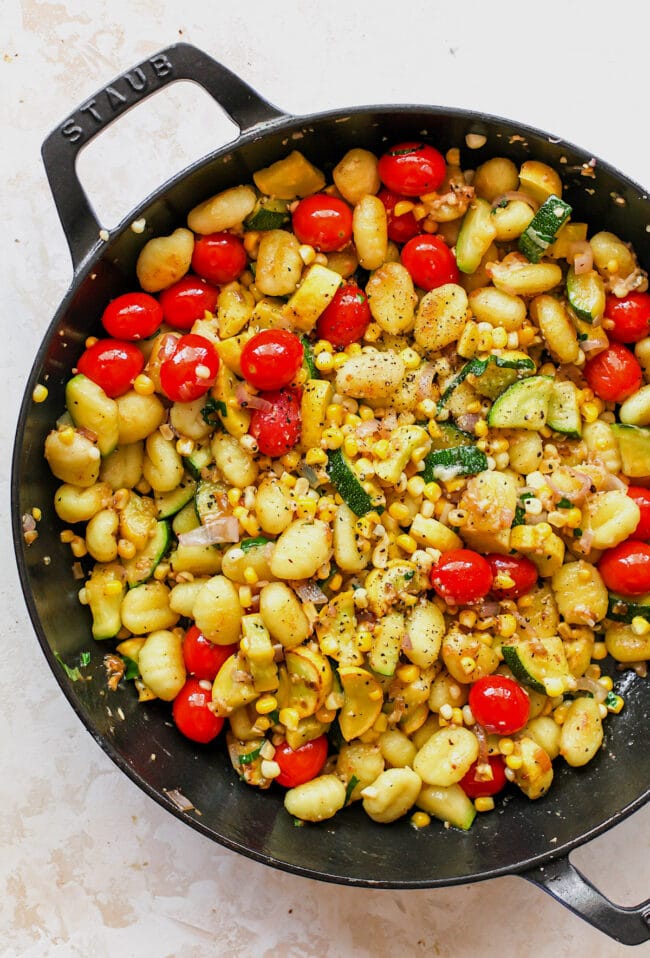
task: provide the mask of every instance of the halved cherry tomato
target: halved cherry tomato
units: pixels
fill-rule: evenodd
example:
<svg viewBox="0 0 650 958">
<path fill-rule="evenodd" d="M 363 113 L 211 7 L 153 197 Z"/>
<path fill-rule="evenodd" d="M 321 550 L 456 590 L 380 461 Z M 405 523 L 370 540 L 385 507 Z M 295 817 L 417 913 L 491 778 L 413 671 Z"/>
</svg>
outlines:
<svg viewBox="0 0 650 958">
<path fill-rule="evenodd" d="M 528 721 L 530 710 L 529 694 L 513 679 L 505 675 L 493 674 L 478 679 L 470 688 L 469 697 L 469 706 L 477 722 L 484 727 L 487 732 L 502 735 L 510 735 L 522 729 Z"/>
<path fill-rule="evenodd" d="M 352 211 L 346 203 L 337 197 L 320 193 L 307 196 L 299 201 L 293 212 L 292 219 L 293 231 L 301 243 L 307 244 L 322 252 L 329 252 L 340 249 L 350 241 L 352 234 Z"/>
<path fill-rule="evenodd" d="M 108 397 L 114 398 L 122 395 L 128 391 L 136 378 L 143 369 L 145 361 L 143 354 L 132 342 L 120 341 L 113 339 L 98 340 L 84 351 L 77 363 L 77 370 L 101 387 Z"/>
<path fill-rule="evenodd" d="M 480 797 L 493 796 L 502 791 L 507 782 L 505 774 L 505 761 L 501 755 L 489 755 L 488 762 L 492 770 L 493 778 L 489 780 L 481 780 L 476 778 L 478 760 L 472 764 L 459 783 L 464 792 L 472 799 Z"/>
<path fill-rule="evenodd" d="M 318 336 L 329 341 L 336 346 L 345 346 L 358 341 L 362 338 L 371 320 L 371 315 L 366 296 L 356 283 L 351 280 L 339 287 L 331 301 L 318 319 L 316 329 Z"/>
<path fill-rule="evenodd" d="M 650 545 L 637 539 L 628 539 L 616 546 L 605 551 L 598 562 L 597 567 L 608 590 L 630 597 L 644 594 L 650 590 Z"/>
<path fill-rule="evenodd" d="M 257 441 L 259 450 L 262 454 L 277 458 L 289 452 L 299 440 L 301 431 L 300 392 L 296 390 L 285 389 L 262 393 L 261 398 L 268 401 L 272 406 L 268 409 L 253 409 L 249 432 Z"/>
<path fill-rule="evenodd" d="M 395 193 L 388 189 L 382 189 L 377 195 L 385 207 L 387 215 L 387 226 L 388 238 L 396 243 L 403 244 L 421 232 L 418 222 L 411 211 L 406 212 L 399 215 L 394 215 L 395 204 L 411 198 Z"/>
<path fill-rule="evenodd" d="M 189 677 L 173 702 L 172 713 L 175 724 L 185 736 L 193 741 L 203 744 L 211 742 L 220 733 L 225 720 L 220 716 L 215 715 L 208 707 L 212 700 L 211 689 L 204 689 L 199 678 Z"/>
<path fill-rule="evenodd" d="M 458 282 L 459 274 L 453 253 L 441 237 L 429 234 L 421 234 L 409 240 L 401 250 L 401 261 L 410 274 L 415 285 L 425 291 L 429 291 L 444 284 Z"/>
<path fill-rule="evenodd" d="M 620 343 L 612 343 L 608 348 L 588 361 L 584 368 L 584 376 L 591 389 L 603 400 L 618 403 L 622 402 L 639 388 L 642 382 L 642 370 L 638 361 L 632 352 Z"/>
<path fill-rule="evenodd" d="M 638 486 L 628 486 L 627 491 L 627 495 L 634 500 L 640 509 L 641 515 L 639 522 L 632 537 L 637 540 L 646 540 L 650 539 L 650 489 Z"/>
<path fill-rule="evenodd" d="M 320 773 L 327 759 L 328 749 L 327 735 L 322 735 L 293 750 L 286 741 L 280 744 L 276 749 L 273 759 L 281 768 L 281 773 L 273 780 L 286 788 L 293 788 L 314 778 Z"/>
<path fill-rule="evenodd" d="M 174 328 L 184 330 L 190 330 L 196 320 L 203 319 L 206 310 L 213 314 L 216 310 L 219 294 L 219 289 L 202 278 L 191 275 L 187 275 L 160 293 L 159 298 L 165 322 Z"/>
<path fill-rule="evenodd" d="M 151 295 L 141 292 L 125 293 L 111 301 L 105 309 L 101 319 L 103 326 L 112 338 L 126 340 L 137 340 L 149 338 L 159 327 L 163 320 L 163 312 L 160 303 Z"/>
<path fill-rule="evenodd" d="M 206 638 L 196 625 L 192 625 L 185 634 L 182 648 L 185 665 L 188 673 L 199 679 L 213 681 L 222 665 L 238 648 L 237 644 L 229 645 L 217 645 Z"/>
<path fill-rule="evenodd" d="M 218 285 L 229 283 L 237 279 L 245 269 L 248 261 L 247 253 L 241 240 L 233 234 L 226 232 L 218 232 L 198 237 L 195 242 L 191 263 L 192 268 L 196 274 L 213 284 Z"/>
<path fill-rule="evenodd" d="M 614 323 L 613 329 L 608 329 L 608 334 L 610 338 L 622 343 L 634 343 L 650 334 L 650 294 L 646 292 L 633 292 L 622 298 L 611 295 L 606 297 L 605 317 Z"/>
<path fill-rule="evenodd" d="M 483 556 L 472 550 L 460 548 L 451 550 L 443 554 L 431 569 L 430 581 L 437 594 L 450 604 L 461 605 L 476 602 L 485 597 L 490 590 L 493 578 L 490 566 Z"/>
<path fill-rule="evenodd" d="M 303 360 L 304 349 L 300 340 L 295 334 L 283 329 L 267 329 L 259 332 L 247 341 L 242 351 L 240 364 L 244 378 L 256 388 L 262 390 L 270 390 L 279 389 L 291 382 L 300 368 Z"/>
<path fill-rule="evenodd" d="M 170 357 L 160 364 L 160 382 L 162 390 L 170 400 L 180 402 L 189 402 L 205 394 L 215 382 L 220 362 L 219 357 L 212 343 L 206 337 L 190 333 L 178 338 L 175 349 Z"/>
<path fill-rule="evenodd" d="M 392 191 L 408 196 L 419 196 L 437 190 L 444 180 L 446 173 L 446 162 L 441 153 L 430 145 L 420 142 L 403 142 L 392 147 L 379 159 L 378 168 L 380 179 Z"/>
<path fill-rule="evenodd" d="M 494 580 L 498 577 L 508 577 L 514 584 L 510 586 L 497 584 L 493 581 L 490 592 L 497 599 L 511 599 L 518 598 L 531 590 L 537 581 L 538 575 L 537 568 L 531 560 L 523 556 L 494 554 L 487 554 L 485 558 L 491 570 Z"/>
</svg>

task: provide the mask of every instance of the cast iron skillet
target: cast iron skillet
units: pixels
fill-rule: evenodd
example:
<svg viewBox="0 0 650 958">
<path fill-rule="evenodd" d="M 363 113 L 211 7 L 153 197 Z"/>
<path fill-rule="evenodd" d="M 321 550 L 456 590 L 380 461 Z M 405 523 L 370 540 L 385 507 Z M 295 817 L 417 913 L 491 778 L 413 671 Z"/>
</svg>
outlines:
<svg viewBox="0 0 650 958">
<path fill-rule="evenodd" d="M 312 878 L 353 885 L 404 889 L 438 887 L 515 873 L 539 885 L 587 921 L 619 941 L 634 944 L 650 939 L 650 900 L 635 908 L 620 908 L 601 895 L 569 862 L 568 852 L 624 819 L 650 796 L 650 755 L 646 734 L 650 719 L 650 685 L 630 673 L 612 673 L 627 702 L 622 714 L 607 722 L 606 746 L 585 770 L 574 770 L 557 763 L 556 780 L 549 795 L 535 804 L 513 792 L 498 812 L 479 817 L 469 834 L 437 825 L 416 832 L 405 820 L 386 827 L 374 824 L 356 805 L 322 825 L 297 828 L 283 809 L 279 791 L 263 792 L 241 785 L 218 747 L 196 747 L 177 733 L 162 702 L 138 707 L 131 688 L 108 693 L 102 663 L 106 647 L 89 641 L 89 614 L 78 602 L 68 547 L 61 545 L 51 503 L 56 485 L 42 459 L 43 438 L 64 407 L 63 386 L 88 334 L 97 331 L 99 318 L 109 299 L 134 286 L 134 260 L 145 241 L 183 224 L 189 209 L 210 194 L 250 178 L 250 174 L 297 147 L 326 172 L 347 149 L 358 144 L 380 152 L 387 143 L 425 136 L 442 150 L 459 145 L 464 167 L 476 165 L 492 155 L 508 155 L 517 163 L 532 155 L 563 171 L 566 198 L 574 206 L 574 217 L 605 226 L 632 242 L 648 268 L 646 224 L 650 221 L 650 204 L 639 187 L 608 166 L 575 147 L 520 124 L 480 114 L 427 106 L 380 106 L 335 111 L 308 117 L 290 117 L 273 107 L 227 69 L 190 45 L 180 44 L 160 52 L 114 80 L 61 124 L 43 143 L 44 164 L 73 259 L 74 280 L 48 330 L 29 378 L 17 428 L 12 477 L 12 516 L 16 556 L 29 613 L 48 662 L 69 701 L 96 741 L 125 773 L 162 806 L 211 839 L 263 863 Z M 242 131 L 235 143 L 212 153 L 163 185 L 105 239 L 74 171 L 79 150 L 118 116 L 169 82 L 190 79 L 204 87 Z M 42 509 L 38 540 L 25 548 L 20 517 L 35 505 Z M 71 682 L 59 662 L 78 666 L 81 651 L 90 649 L 90 664 L 81 670 L 90 680 Z M 39 382 L 48 385 L 49 399 L 39 406 L 30 401 L 33 388 Z M 464 146 L 467 133 L 484 134 L 485 146 L 471 152 Z M 197 810 L 180 811 L 173 790 L 179 790 Z M 133 219 L 145 217 L 147 229 L 140 236 L 130 229 Z"/>
</svg>

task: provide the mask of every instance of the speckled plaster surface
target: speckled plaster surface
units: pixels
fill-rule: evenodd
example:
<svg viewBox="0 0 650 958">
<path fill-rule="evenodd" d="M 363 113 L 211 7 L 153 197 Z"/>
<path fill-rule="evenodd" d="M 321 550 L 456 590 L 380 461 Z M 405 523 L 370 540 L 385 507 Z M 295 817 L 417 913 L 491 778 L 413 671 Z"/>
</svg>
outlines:
<svg viewBox="0 0 650 958">
<path fill-rule="evenodd" d="M 10 452 L 23 384 L 40 339 L 72 277 L 69 258 L 38 155 L 44 136 L 98 88 L 131 65 L 181 38 L 199 45 L 243 77 L 271 101 L 294 113 L 376 102 L 443 103 L 519 118 L 584 146 L 650 185 L 650 135 L 645 116 L 646 50 L 650 13 L 637 3 L 566 2 L 485 4 L 467 0 L 461 10 L 440 2 L 271 2 L 180 4 L 159 0 L 47 2 L 4 0 L 0 5 L 0 174 L 3 227 L 0 375 L 4 384 L 0 414 L 2 523 L 0 551 L 6 558 L 1 589 L 4 609 L 0 679 L 0 958 L 67 958 L 249 956 L 284 958 L 387 958 L 392 955 L 610 957 L 627 951 L 590 928 L 532 886 L 516 878 L 434 891 L 402 892 L 340 888 L 277 872 L 216 846 L 158 807 L 115 768 L 81 725 L 57 688 L 29 624 L 12 561 L 8 518 Z M 130 114 L 82 155 L 79 172 L 103 223 L 112 226 L 150 189 L 237 131 L 202 91 L 181 83 Z M 643 900 L 650 891 L 649 811 L 648 807 L 572 856 L 598 887 L 624 905 Z M 648 944 L 634 953 L 650 955 Z"/>
</svg>

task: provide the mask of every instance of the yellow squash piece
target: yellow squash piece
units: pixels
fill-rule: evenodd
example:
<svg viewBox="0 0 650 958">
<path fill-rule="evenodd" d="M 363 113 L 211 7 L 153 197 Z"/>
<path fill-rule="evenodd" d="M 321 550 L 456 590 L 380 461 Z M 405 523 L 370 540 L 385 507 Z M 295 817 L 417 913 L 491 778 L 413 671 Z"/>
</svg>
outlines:
<svg viewBox="0 0 650 958">
<path fill-rule="evenodd" d="M 229 657 L 222 665 L 214 681 L 212 691 L 212 701 L 215 714 L 225 717 L 235 710 L 244 706 L 258 698 L 259 693 L 253 684 L 251 674 L 246 672 L 246 662 L 240 654 L 236 653 Z"/>
<path fill-rule="evenodd" d="M 323 704 L 332 687 L 332 669 L 327 659 L 318 652 L 306 646 L 301 646 L 285 653 L 285 659 L 289 681 L 287 707 L 295 709 L 301 719 L 314 715 Z"/>
<path fill-rule="evenodd" d="M 344 702 L 339 714 L 339 723 L 342 735 L 347 742 L 357 738 L 370 730 L 381 712 L 383 701 L 383 692 L 380 685 L 368 670 L 355 666 L 344 666 L 339 669 L 339 674 L 344 696 Z"/>
<path fill-rule="evenodd" d="M 356 637 L 357 629 L 357 622 L 354 609 L 353 591 L 349 590 L 338 594 L 322 609 L 316 624 L 316 630 L 322 652 L 333 658 L 342 665 L 361 665 L 363 661 L 363 655 L 359 648 Z"/>
<path fill-rule="evenodd" d="M 242 636 L 240 648 L 252 676 L 255 689 L 260 693 L 274 691 L 278 688 L 278 670 L 275 661 L 274 651 L 270 636 L 259 613 L 242 616 Z"/>
</svg>

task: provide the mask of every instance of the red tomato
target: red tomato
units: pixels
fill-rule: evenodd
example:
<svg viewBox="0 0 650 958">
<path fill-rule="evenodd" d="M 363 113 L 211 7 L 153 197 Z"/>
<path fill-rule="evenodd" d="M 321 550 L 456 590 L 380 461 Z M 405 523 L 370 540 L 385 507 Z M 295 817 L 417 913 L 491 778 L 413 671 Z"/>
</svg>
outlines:
<svg viewBox="0 0 650 958">
<path fill-rule="evenodd" d="M 444 284 L 458 282 L 459 274 L 454 255 L 441 237 L 429 234 L 421 234 L 409 240 L 401 250 L 401 261 L 410 274 L 416 286 L 426 291 L 436 288 Z"/>
<path fill-rule="evenodd" d="M 640 509 L 641 515 L 639 522 L 632 537 L 637 540 L 646 540 L 650 539 L 650 489 L 638 486 L 628 486 L 627 491 L 627 495 L 635 501 Z"/>
<path fill-rule="evenodd" d="M 624 346 L 619 343 L 613 343 L 605 350 L 588 361 L 584 368 L 584 376 L 588 384 L 595 394 L 604 400 L 620 403 L 641 387 L 642 381 L 642 369 L 634 354 Z"/>
<path fill-rule="evenodd" d="M 238 648 L 238 644 L 228 645 L 217 645 L 206 638 L 196 625 L 192 625 L 184 636 L 182 649 L 184 660 L 187 671 L 198 679 L 213 681 L 222 665 Z"/>
<path fill-rule="evenodd" d="M 292 788 L 311 780 L 319 774 L 326 762 L 328 751 L 328 742 L 326 734 L 307 742 L 295 750 L 291 749 L 286 740 L 276 748 L 273 760 L 281 767 L 281 774 L 274 780 L 279 784 L 288 788 Z"/>
<path fill-rule="evenodd" d="M 195 321 L 203 318 L 206 311 L 212 313 L 216 311 L 219 289 L 199 277 L 187 275 L 159 294 L 159 301 L 162 308 L 165 322 L 176 329 L 187 330 L 191 329 Z"/>
<path fill-rule="evenodd" d="M 300 340 L 295 334 L 283 329 L 266 329 L 256 334 L 246 342 L 241 354 L 241 367 L 244 378 L 259 390 L 275 390 L 287 385 L 293 380 L 303 361 L 304 348 Z"/>
<path fill-rule="evenodd" d="M 599 571 L 608 590 L 630 597 L 640 595 L 650 591 L 650 545 L 636 539 L 629 539 L 604 552 L 597 565 Z"/>
<path fill-rule="evenodd" d="M 345 346 L 358 341 L 362 338 L 371 320 L 371 315 L 366 296 L 354 281 L 348 281 L 339 288 L 330 302 L 318 319 L 316 329 L 318 336 L 329 341 L 336 346 Z"/>
<path fill-rule="evenodd" d="M 450 604 L 459 605 L 476 602 L 486 596 L 492 585 L 492 572 L 489 564 L 483 556 L 471 550 L 461 548 L 451 550 L 443 554 L 433 566 L 430 575 L 431 583 L 437 594 Z"/>
<path fill-rule="evenodd" d="M 405 142 L 394 146 L 379 159 L 378 170 L 380 179 L 392 191 L 409 196 L 419 196 L 437 190 L 444 180 L 446 173 L 446 162 L 441 153 L 430 145 L 419 142 Z"/>
<path fill-rule="evenodd" d="M 614 328 L 607 331 L 610 338 L 622 343 L 634 343 L 647 336 L 650 332 L 650 294 L 646 292 L 633 292 L 621 298 L 609 294 L 606 300 L 605 317 L 614 323 Z"/>
<path fill-rule="evenodd" d="M 532 561 L 522 556 L 494 554 L 489 554 L 484 557 L 489 565 L 494 578 L 501 575 L 506 575 L 514 581 L 512 586 L 497 586 L 493 584 L 490 591 L 496 599 L 515 599 L 529 592 L 536 583 L 538 576 L 537 568 Z"/>
<path fill-rule="evenodd" d="M 208 707 L 212 700 L 212 694 L 211 689 L 204 689 L 199 679 L 194 677 L 189 677 L 173 702 L 172 713 L 175 724 L 185 736 L 193 741 L 205 744 L 213 740 L 220 732 L 224 723 L 224 719 L 214 714 Z"/>
<path fill-rule="evenodd" d="M 388 238 L 394 242 L 401 244 L 406 242 L 421 232 L 418 222 L 411 211 L 396 216 L 393 211 L 397 203 L 410 198 L 395 193 L 387 189 L 382 189 L 377 195 L 384 205 L 387 215 Z"/>
<path fill-rule="evenodd" d="M 162 362 L 160 368 L 160 382 L 163 392 L 171 401 L 189 402 L 205 394 L 212 386 L 216 378 L 220 362 L 219 357 L 212 343 L 206 337 L 190 333 L 178 338 L 174 351 L 170 357 Z"/>
<path fill-rule="evenodd" d="M 350 241 L 352 234 L 352 211 L 346 203 L 337 197 L 320 193 L 307 196 L 299 201 L 293 212 L 292 219 L 293 231 L 301 243 L 309 244 L 321 252 L 329 252 L 340 249 Z"/>
<path fill-rule="evenodd" d="M 145 360 L 143 355 L 134 343 L 110 339 L 98 340 L 98 341 L 84 351 L 77 364 L 78 371 L 101 387 L 108 396 L 112 398 L 122 395 L 129 390 L 134 380 L 143 369 Z"/>
<path fill-rule="evenodd" d="M 219 285 L 231 282 L 238 278 L 246 267 L 248 260 L 246 251 L 241 240 L 236 236 L 227 232 L 218 232 L 198 237 L 195 242 L 191 263 L 192 268 L 196 274 L 213 284 Z"/>
<path fill-rule="evenodd" d="M 516 681 L 505 675 L 493 674 L 478 679 L 470 688 L 469 697 L 469 706 L 477 722 L 484 727 L 487 732 L 502 735 L 510 735 L 522 729 L 528 721 L 530 710 L 530 701 L 527 693 Z"/>
<path fill-rule="evenodd" d="M 149 338 L 159 327 L 163 320 L 163 312 L 159 302 L 154 297 L 142 292 L 125 293 L 111 301 L 104 311 L 101 320 L 104 327 L 112 338 L 126 340 L 137 340 Z"/>
<path fill-rule="evenodd" d="M 249 432 L 257 441 L 259 450 L 262 454 L 277 458 L 289 452 L 299 440 L 301 429 L 300 394 L 297 390 L 286 389 L 263 393 L 261 397 L 271 403 L 271 409 L 253 409 Z"/>
<path fill-rule="evenodd" d="M 487 758 L 493 774 L 492 780 L 484 781 L 476 778 L 476 774 L 478 762 L 474 762 L 459 783 L 464 792 L 472 799 L 487 796 L 493 796 L 502 791 L 507 782 L 505 774 L 505 763 L 503 757 L 499 755 L 492 755 Z"/>
</svg>

